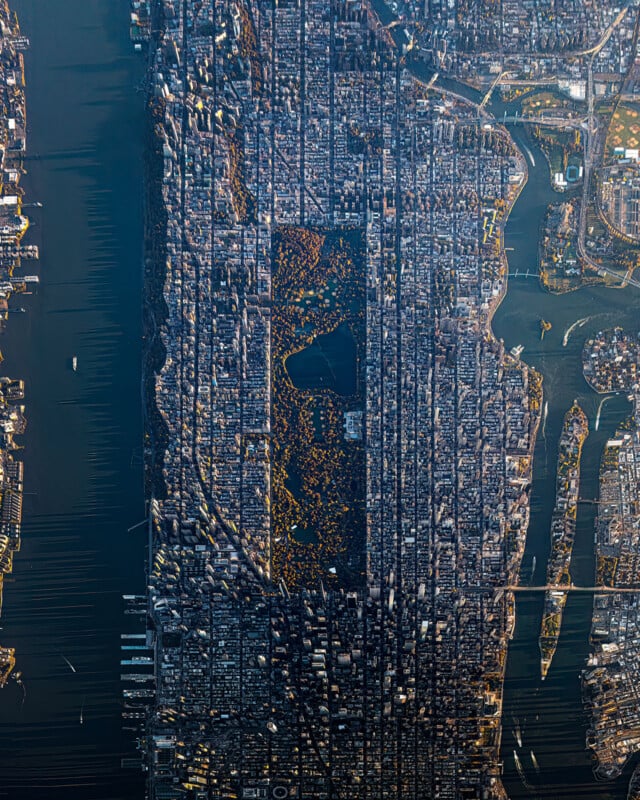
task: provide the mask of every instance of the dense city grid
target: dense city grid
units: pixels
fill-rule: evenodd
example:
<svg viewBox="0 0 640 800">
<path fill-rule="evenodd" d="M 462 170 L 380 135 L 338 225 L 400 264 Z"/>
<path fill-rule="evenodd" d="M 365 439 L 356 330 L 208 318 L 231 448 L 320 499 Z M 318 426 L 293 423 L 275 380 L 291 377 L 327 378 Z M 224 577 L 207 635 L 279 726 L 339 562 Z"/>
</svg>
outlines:
<svg viewBox="0 0 640 800">
<path fill-rule="evenodd" d="M 149 602 L 156 656 L 156 696 L 145 740 L 152 798 L 476 798 L 504 797 L 499 766 L 500 718 L 507 643 L 514 624 L 512 592 L 526 540 L 532 453 L 542 405 L 540 378 L 492 337 L 488 323 L 506 287 L 503 224 L 526 179 L 527 165 L 506 132 L 479 107 L 450 92 L 431 92 L 406 70 L 402 54 L 364 0 L 236 0 L 165 0 L 156 4 L 159 34 L 154 53 L 151 111 L 156 126 L 162 245 L 155 244 L 167 313 L 155 333 L 167 353 L 154 387 L 160 420 L 154 433 L 158 463 L 152 508 Z M 283 577 L 283 552 L 272 539 L 271 427 L 274 411 L 271 389 L 272 238 L 285 225 L 300 229 L 362 231 L 365 239 L 366 349 L 363 439 L 366 453 L 366 569 L 349 580 L 327 560 L 311 584 L 293 587 Z M 475 51 L 476 63 L 500 76 L 505 52 L 516 52 L 519 69 L 538 47 L 553 52 L 562 30 L 522 24 L 532 38 L 525 44 L 471 4 L 448 20 L 446 8 L 432 2 L 427 26 L 421 8 L 412 9 L 422 46 L 438 66 L 464 74 Z M 577 14 L 563 49 L 588 50 L 613 20 L 612 13 L 588 27 L 582 3 L 575 3 Z M 556 54 L 535 60 L 541 79 L 561 58 Z M 585 76 L 581 59 L 567 64 L 567 78 Z M 511 4 L 523 13 L 539 4 Z M 464 32 L 461 19 L 480 20 Z"/>
</svg>

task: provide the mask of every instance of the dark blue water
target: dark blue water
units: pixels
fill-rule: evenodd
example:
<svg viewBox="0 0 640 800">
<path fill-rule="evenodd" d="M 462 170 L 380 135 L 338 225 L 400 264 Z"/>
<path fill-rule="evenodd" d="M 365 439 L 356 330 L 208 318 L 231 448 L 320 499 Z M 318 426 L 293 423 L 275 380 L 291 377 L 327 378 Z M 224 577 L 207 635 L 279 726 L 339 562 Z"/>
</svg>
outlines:
<svg viewBox="0 0 640 800">
<path fill-rule="evenodd" d="M 140 393 L 143 96 L 136 92 L 144 65 L 128 40 L 129 2 L 119 0 L 11 0 L 32 47 L 26 55 L 29 173 L 23 181 L 30 201 L 42 201 L 44 208 L 30 211 L 35 224 L 28 241 L 41 245 L 40 286 L 34 296 L 18 299 L 29 313 L 13 316 L 0 344 L 5 357 L 1 373 L 25 379 L 28 428 L 24 453 L 26 491 L 22 546 L 5 589 L 1 642 L 15 647 L 27 694 L 23 704 L 21 689 L 12 682 L 0 695 L 0 796 L 16 800 L 124 800 L 142 796 L 140 774 L 120 771 L 120 756 L 131 753 L 131 742 L 120 732 L 119 637 L 124 625 L 121 594 L 144 591 L 144 533 L 125 532 L 144 516 L 141 455 L 142 433 Z M 76 374 L 69 367 L 73 353 L 79 358 Z M 74 674 L 61 656 L 68 658 L 77 670 Z"/>
<path fill-rule="evenodd" d="M 285 363 L 286 369 L 295 387 L 302 390 L 310 390 L 329 389 L 343 396 L 355 395 L 357 388 L 357 345 L 348 324 L 344 323 L 329 333 L 317 336 L 310 345 L 288 357 Z"/>
</svg>

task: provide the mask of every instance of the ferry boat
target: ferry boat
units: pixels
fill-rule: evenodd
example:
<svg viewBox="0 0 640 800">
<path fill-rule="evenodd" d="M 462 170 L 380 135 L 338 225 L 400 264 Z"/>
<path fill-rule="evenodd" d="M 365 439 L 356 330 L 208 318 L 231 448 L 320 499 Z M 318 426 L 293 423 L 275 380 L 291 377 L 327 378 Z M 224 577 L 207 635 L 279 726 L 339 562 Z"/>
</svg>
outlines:
<svg viewBox="0 0 640 800">
<path fill-rule="evenodd" d="M 72 368 L 74 372 L 77 371 L 77 365 L 78 361 L 77 360 L 77 356 L 74 355 L 72 358 Z"/>
<path fill-rule="evenodd" d="M 519 721 L 520 720 L 514 719 L 514 727 L 513 734 L 516 741 L 519 747 L 522 748 L 522 736 Z"/>
<path fill-rule="evenodd" d="M 540 774 L 540 768 L 537 759 L 533 750 L 531 750 L 530 753 L 530 758 L 534 768 L 537 774 Z"/>
</svg>

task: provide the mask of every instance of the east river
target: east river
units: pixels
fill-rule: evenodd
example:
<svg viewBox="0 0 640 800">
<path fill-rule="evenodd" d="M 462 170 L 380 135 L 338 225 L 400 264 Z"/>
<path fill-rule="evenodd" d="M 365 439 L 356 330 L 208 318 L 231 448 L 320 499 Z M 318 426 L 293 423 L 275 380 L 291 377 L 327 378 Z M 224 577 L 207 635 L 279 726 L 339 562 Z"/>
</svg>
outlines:
<svg viewBox="0 0 640 800">
<path fill-rule="evenodd" d="M 120 756 L 133 754 L 127 736 L 120 733 L 120 634 L 126 622 L 120 595 L 144 591 L 145 533 L 126 530 L 144 517 L 141 404 L 140 400 L 143 95 L 136 92 L 145 65 L 128 38 L 129 0 L 10 0 L 32 45 L 26 54 L 28 145 L 27 175 L 22 182 L 29 202 L 42 202 L 43 209 L 26 209 L 35 224 L 26 241 L 41 245 L 41 264 L 27 266 L 26 273 L 39 272 L 42 281 L 33 296 L 13 298 L 12 306 L 25 306 L 27 314 L 11 314 L 0 344 L 4 357 L 0 373 L 25 379 L 28 424 L 24 454 L 26 487 L 22 549 L 16 556 L 13 574 L 5 583 L 1 641 L 15 648 L 27 695 L 12 681 L 0 694 L 0 796 L 15 800 L 126 800 L 143 797 L 140 772 L 120 770 Z M 70 368 L 73 354 L 78 358 L 77 373 Z"/>
<path fill-rule="evenodd" d="M 507 222 L 505 238 L 510 275 L 507 292 L 493 319 L 493 333 L 504 340 L 506 348 L 523 345 L 522 359 L 543 374 L 543 404 L 549 402 L 546 423 L 539 431 L 535 450 L 530 523 L 521 573 L 521 583 L 544 584 L 550 545 L 550 523 L 554 505 L 558 442 L 565 413 L 576 398 L 589 418 L 590 432 L 582 452 L 580 498 L 598 500 L 600 459 L 606 442 L 632 410 L 624 395 L 611 398 L 602 408 L 597 432 L 594 425 L 602 397 L 589 388 L 582 374 L 581 355 L 585 340 L 602 329 L 621 326 L 630 332 L 640 332 L 640 292 L 636 289 L 585 288 L 562 295 L 553 295 L 541 288 L 537 275 L 539 238 L 547 205 L 569 197 L 552 191 L 547 162 L 524 125 L 509 126 L 510 132 L 527 161 L 528 180 Z M 504 765 L 504 783 L 509 799 L 532 798 L 539 800 L 625 800 L 630 776 L 640 758 L 633 758 L 617 782 L 596 782 L 590 753 L 585 747 L 589 721 L 582 704 L 580 676 L 588 658 L 593 596 L 587 593 L 570 593 L 565 610 L 558 647 L 546 681 L 541 681 L 539 639 L 544 593 L 516 594 L 516 631 L 509 648 L 503 706 L 502 758 Z M 580 503 L 570 572 L 576 585 L 593 586 L 595 571 L 594 534 L 596 504 Z M 479 102 L 481 94 L 456 82 L 438 80 L 439 85 Z M 410 68 L 419 79 L 427 83 L 432 73 L 416 62 Z M 490 107 L 498 120 L 508 107 L 496 99 Z M 551 321 L 553 328 L 540 340 L 540 319 Z M 563 346 L 564 333 L 580 319 L 585 323 L 573 329 Z M 517 771 L 514 752 L 521 762 L 524 778 Z M 386 23 L 380 0 L 372 0 Z"/>
<path fill-rule="evenodd" d="M 15 647 L 27 697 L 13 681 L 0 695 L 0 796 L 16 800 L 131 800 L 142 796 L 141 775 L 120 769 L 121 756 L 131 754 L 130 739 L 120 731 L 119 645 L 124 623 L 121 594 L 144 591 L 144 537 L 126 530 L 144 517 L 140 388 L 143 98 L 136 90 L 144 68 L 128 38 L 128 0 L 11 0 L 32 46 L 27 54 L 28 173 L 23 182 L 28 200 L 45 206 L 29 212 L 36 224 L 28 241 L 41 245 L 40 284 L 34 296 L 18 299 L 29 313 L 12 315 L 0 342 L 5 358 L 0 372 L 25 379 L 28 428 L 24 453 L 26 485 L 23 543 L 5 590 L 2 642 Z M 527 583 L 536 556 L 535 583 L 543 582 L 549 545 L 549 524 L 554 501 L 557 446 L 563 415 L 577 397 L 590 419 L 591 431 L 583 452 L 581 498 L 597 498 L 599 459 L 605 442 L 630 409 L 624 397 L 605 404 L 598 431 L 593 430 L 599 399 L 582 378 L 580 356 L 585 337 L 616 323 L 636 331 L 640 318 L 640 294 L 635 290 L 584 289 L 560 297 L 547 294 L 533 278 L 513 278 L 494 320 L 494 331 L 508 346 L 524 345 L 523 359 L 542 372 L 549 414 L 536 446 L 531 522 L 521 578 Z M 628 773 L 614 785 L 595 782 L 585 745 L 587 722 L 581 703 L 579 675 L 587 657 L 592 597 L 584 594 L 569 595 L 557 652 L 547 680 L 540 681 L 538 637 L 543 595 L 517 595 L 517 627 L 509 654 L 505 689 L 503 751 L 506 785 L 510 798 L 625 798 Z M 544 158 L 520 126 L 512 132 L 530 148 L 537 163 L 507 225 L 506 239 L 511 273 L 536 269 L 538 231 L 547 203 L 560 198 L 551 191 Z M 593 583 L 593 505 L 581 504 L 571 574 L 578 585 Z M 563 334 L 577 319 L 589 318 L 562 347 Z M 523 784 L 515 769 L 513 751 L 517 749 L 530 789 Z M 540 341 L 540 317 L 552 322 L 553 329 Z M 72 355 L 78 355 L 78 372 L 71 371 Z M 534 750 L 540 772 L 534 768 L 529 751 Z"/>
<path fill-rule="evenodd" d="M 594 426 L 601 398 L 587 386 L 581 371 L 581 352 L 586 339 L 601 329 L 621 325 L 631 332 L 640 330 L 640 293 L 635 289 L 584 289 L 557 297 L 541 289 L 536 278 L 511 277 L 505 299 L 493 320 L 494 334 L 504 339 L 507 348 L 523 344 L 522 359 L 543 373 L 544 401 L 548 401 L 548 416 L 544 430 L 539 432 L 535 454 L 531 520 L 521 576 L 522 583 L 530 583 L 534 556 L 536 560 L 535 584 L 544 584 L 550 543 L 550 521 L 554 503 L 557 448 L 563 417 L 575 398 L 580 402 L 591 423 L 582 458 L 580 498 L 598 498 L 598 472 L 603 446 L 631 409 L 625 397 L 617 397 L 604 404 L 597 433 Z M 509 653 L 505 691 L 502 757 L 505 763 L 505 784 L 510 798 L 591 798 L 601 800 L 625 798 L 630 769 L 616 784 L 596 783 L 585 741 L 588 719 L 583 711 L 579 677 L 589 652 L 592 594 L 571 594 L 567 601 L 558 648 L 546 681 L 541 681 L 538 639 L 544 594 L 517 595 L 517 627 Z M 538 235 L 547 204 L 563 198 L 551 190 L 547 163 L 522 126 L 510 129 L 518 145 L 529 147 L 536 166 L 528 159 L 529 180 L 509 219 L 505 239 L 510 274 L 536 271 Z M 594 584 L 594 530 L 595 504 L 579 504 L 571 571 L 575 584 L 586 586 Z M 525 787 L 516 770 L 513 751 L 517 751 L 530 788 Z M 540 340 L 540 318 L 550 321 L 554 327 Z M 586 318 L 584 326 L 575 328 L 563 347 L 564 334 L 573 323 Z M 538 773 L 529 753 L 533 750 L 539 767 Z M 515 740 L 519 728 L 522 739 L 522 749 Z"/>
</svg>

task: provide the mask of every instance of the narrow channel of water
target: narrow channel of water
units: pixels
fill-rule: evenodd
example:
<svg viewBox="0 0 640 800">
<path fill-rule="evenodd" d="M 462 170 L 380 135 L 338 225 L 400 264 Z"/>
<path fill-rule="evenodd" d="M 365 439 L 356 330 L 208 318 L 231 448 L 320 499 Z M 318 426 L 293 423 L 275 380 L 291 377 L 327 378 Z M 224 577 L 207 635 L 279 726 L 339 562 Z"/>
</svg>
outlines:
<svg viewBox="0 0 640 800">
<path fill-rule="evenodd" d="M 120 770 L 121 755 L 130 755 L 130 743 L 121 731 L 119 646 L 124 623 L 121 594 L 144 591 L 144 532 L 125 532 L 144 516 L 140 386 L 143 96 L 135 92 L 145 66 L 128 39 L 129 0 L 10 0 L 32 45 L 26 56 L 29 173 L 23 181 L 29 202 L 42 201 L 43 209 L 29 211 L 36 224 L 27 240 L 40 245 L 42 260 L 37 268 L 42 280 L 34 296 L 13 299 L 29 313 L 12 315 L 0 342 L 5 357 L 0 372 L 25 379 L 28 425 L 24 451 L 26 491 L 22 546 L 5 589 L 1 641 L 16 647 L 17 668 L 23 672 L 27 698 L 12 681 L 0 694 L 0 796 L 15 800 L 127 800 L 143 796 L 141 774 Z M 71 370 L 72 355 L 78 355 L 77 373 Z"/>
</svg>

